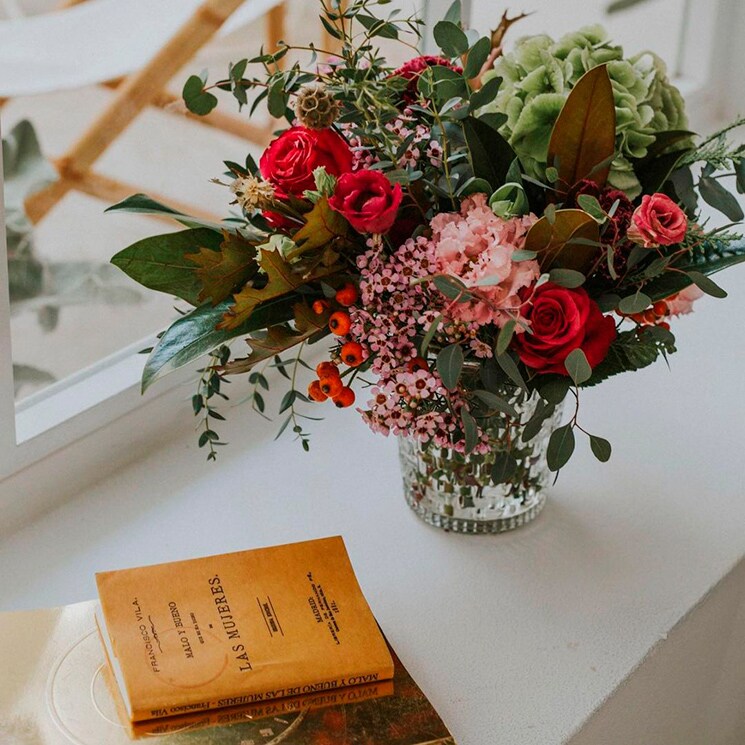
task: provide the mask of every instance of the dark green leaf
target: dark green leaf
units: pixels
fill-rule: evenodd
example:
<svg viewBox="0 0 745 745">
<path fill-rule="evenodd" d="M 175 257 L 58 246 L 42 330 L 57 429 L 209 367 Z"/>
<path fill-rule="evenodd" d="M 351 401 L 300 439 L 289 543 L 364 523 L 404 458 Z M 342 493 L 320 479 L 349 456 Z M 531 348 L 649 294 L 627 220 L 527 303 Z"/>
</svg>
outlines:
<svg viewBox="0 0 745 745">
<path fill-rule="evenodd" d="M 222 234 L 206 228 L 197 228 L 189 230 L 154 236 L 140 240 L 119 252 L 111 259 L 112 263 L 140 284 L 151 289 L 179 297 L 194 305 L 198 305 L 202 284 L 197 275 L 197 265 L 185 257 L 190 254 L 198 253 L 200 248 L 217 251 L 224 239 Z"/>
<path fill-rule="evenodd" d="M 216 96 L 204 90 L 204 82 L 199 76 L 193 75 L 187 79 L 184 85 L 182 93 L 184 103 L 191 112 L 198 115 L 203 116 L 211 112 L 217 106 L 218 100 Z"/>
<path fill-rule="evenodd" d="M 471 453 L 478 443 L 478 427 L 474 418 L 466 408 L 464 407 L 461 412 L 461 420 L 462 418 L 466 454 Z"/>
<path fill-rule="evenodd" d="M 447 58 L 452 58 L 465 54 L 469 46 L 466 34 L 454 23 L 450 21 L 440 21 L 434 25 L 433 33 L 434 39 Z"/>
<path fill-rule="evenodd" d="M 507 174 L 511 165 L 516 158 L 515 152 L 504 138 L 481 119 L 477 119 L 470 116 L 463 121 L 463 126 L 473 168 L 474 174 L 477 178 L 482 178 L 490 184 L 493 190 L 505 183 Z"/>
<path fill-rule="evenodd" d="M 564 366 L 575 384 L 578 386 L 587 381 L 592 376 L 592 369 L 584 353 L 581 348 L 576 348 L 569 354 L 564 362 Z"/>
<path fill-rule="evenodd" d="M 268 89 L 267 107 L 270 114 L 276 118 L 280 118 L 284 115 L 287 105 L 289 97 L 284 88 L 284 79 L 279 76 Z"/>
<path fill-rule="evenodd" d="M 554 404 L 545 402 L 541 399 L 537 405 L 535 411 L 523 428 L 521 438 L 524 442 L 528 442 L 538 435 L 541 430 L 546 419 L 550 417 L 554 412 L 556 408 Z"/>
<path fill-rule="evenodd" d="M 493 484 L 502 484 L 510 481 L 517 471 L 518 464 L 514 456 L 509 451 L 497 451 L 494 456 L 494 461 L 491 471 L 491 476 Z"/>
<path fill-rule="evenodd" d="M 547 460 L 548 466 L 551 471 L 558 471 L 568 462 L 575 448 L 575 439 L 571 422 L 554 430 L 550 437 L 547 452 Z"/>
<path fill-rule="evenodd" d="M 514 319 L 510 319 L 501 329 L 498 336 L 495 348 L 496 354 L 499 356 L 505 353 L 513 338 L 516 326 L 516 322 Z"/>
<path fill-rule="evenodd" d="M 651 305 L 652 301 L 645 293 L 638 292 L 633 295 L 625 297 L 618 303 L 618 310 L 625 314 L 630 314 L 639 313 L 645 310 Z"/>
<path fill-rule="evenodd" d="M 591 449 L 596 458 L 603 463 L 608 461 L 611 457 L 612 449 L 610 442 L 600 437 L 594 435 L 590 435 L 590 443 Z"/>
<path fill-rule="evenodd" d="M 520 387 L 527 392 L 527 386 L 513 358 L 507 353 L 495 357 L 496 361 L 505 373 L 515 385 Z"/>
<path fill-rule="evenodd" d="M 455 0 L 448 9 L 443 19 L 459 26 L 461 25 L 462 11 L 461 0 Z"/>
<path fill-rule="evenodd" d="M 439 326 L 442 323 L 444 316 L 439 314 L 432 322 L 425 335 L 420 346 L 420 352 L 422 356 L 426 355 L 429 346 Z"/>
<path fill-rule="evenodd" d="M 437 357 L 436 363 L 437 371 L 445 386 L 449 390 L 454 390 L 457 386 L 462 370 L 464 361 L 464 357 L 462 349 L 459 344 L 451 344 L 440 351 Z"/>
<path fill-rule="evenodd" d="M 698 271 L 689 271 L 688 276 L 700 290 L 713 297 L 722 299 L 727 297 L 727 292 L 718 285 L 711 279 Z"/>
<path fill-rule="evenodd" d="M 216 326 L 233 301 L 227 300 L 217 306 L 203 305 L 174 322 L 162 336 L 145 364 L 142 380 L 143 391 L 147 389 L 155 380 L 211 351 L 221 344 L 233 338 L 288 320 L 293 317 L 293 306 L 297 301 L 297 295 L 274 299 L 259 306 L 246 323 L 232 330 L 216 330 Z"/>
<path fill-rule="evenodd" d="M 485 390 L 475 390 L 474 393 L 478 398 L 486 404 L 489 409 L 495 410 L 519 420 L 519 415 L 515 408 L 506 401 L 493 393 Z"/>
<path fill-rule="evenodd" d="M 571 387 L 571 382 L 566 376 L 556 377 L 538 385 L 538 391 L 542 398 L 548 402 L 557 405 L 564 400 Z"/>
<path fill-rule="evenodd" d="M 472 46 L 468 52 L 463 74 L 466 79 L 471 79 L 476 77 L 485 63 L 491 50 L 491 40 L 487 37 L 482 37 Z"/>
<path fill-rule="evenodd" d="M 296 390 L 288 390 L 285 394 L 280 405 L 279 414 L 281 414 L 288 410 L 293 404 L 295 400 L 296 396 Z"/>
<path fill-rule="evenodd" d="M 725 188 L 714 178 L 702 176 L 699 182 L 699 191 L 703 199 L 710 205 L 725 215 L 733 222 L 738 222 L 744 219 L 745 215 L 736 197 Z"/>
<path fill-rule="evenodd" d="M 469 111 L 473 112 L 486 105 L 493 102 L 496 97 L 502 82 L 502 78 L 496 76 L 491 78 L 479 89 L 472 93 L 469 103 Z M 500 124 L 496 127 L 491 124 L 487 121 L 486 123 L 496 130 Z M 483 121 L 485 117 L 479 117 Z"/>
<path fill-rule="evenodd" d="M 552 268 L 549 273 L 549 278 L 551 282 L 566 288 L 576 288 L 585 283 L 585 275 L 576 270 L 560 268 Z"/>
</svg>

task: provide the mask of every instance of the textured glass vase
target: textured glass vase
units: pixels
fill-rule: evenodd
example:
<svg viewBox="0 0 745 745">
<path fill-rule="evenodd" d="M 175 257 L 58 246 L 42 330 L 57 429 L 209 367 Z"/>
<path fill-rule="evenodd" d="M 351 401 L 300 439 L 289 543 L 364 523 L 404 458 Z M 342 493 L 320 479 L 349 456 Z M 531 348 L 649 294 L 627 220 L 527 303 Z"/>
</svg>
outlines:
<svg viewBox="0 0 745 745">
<path fill-rule="evenodd" d="M 511 530 L 529 522 L 539 514 L 546 501 L 545 489 L 550 477 L 546 459 L 548 440 L 561 421 L 561 405 L 544 422 L 538 434 L 526 444 L 520 439 L 521 427 L 515 424 L 508 425 L 505 417 L 495 417 L 487 433 L 493 446 L 489 453 L 481 455 L 463 455 L 452 450 L 399 437 L 399 449 L 405 497 L 410 507 L 427 523 L 450 531 L 462 533 L 496 533 Z M 510 443 L 510 452 L 518 465 L 508 480 L 498 484 L 493 484 L 491 476 L 496 458 L 504 458 L 505 443 Z M 516 406 L 523 426 L 534 413 L 538 400 L 534 397 Z"/>
</svg>

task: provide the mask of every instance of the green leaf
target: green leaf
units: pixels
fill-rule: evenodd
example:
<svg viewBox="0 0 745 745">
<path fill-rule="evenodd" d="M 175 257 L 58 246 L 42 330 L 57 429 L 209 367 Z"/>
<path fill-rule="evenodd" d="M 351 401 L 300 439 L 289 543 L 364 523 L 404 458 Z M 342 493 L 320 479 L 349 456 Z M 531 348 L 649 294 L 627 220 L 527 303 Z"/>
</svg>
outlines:
<svg viewBox="0 0 745 745">
<path fill-rule="evenodd" d="M 487 37 L 481 37 L 469 50 L 467 56 L 463 74 L 466 79 L 471 79 L 477 76 L 485 63 L 491 50 L 491 40 Z"/>
<path fill-rule="evenodd" d="M 223 316 L 230 304 L 229 300 L 215 306 L 203 305 L 174 322 L 161 337 L 146 362 L 142 378 L 142 387 L 143 393 L 156 380 L 169 372 L 181 367 L 210 352 L 220 345 L 232 339 L 290 319 L 293 314 L 293 303 L 297 302 L 297 296 L 276 299 L 266 303 L 255 310 L 248 322 L 240 327 L 230 330 L 217 330 L 216 326 Z"/>
<path fill-rule="evenodd" d="M 501 329 L 498 336 L 495 348 L 496 354 L 499 356 L 505 353 L 511 342 L 516 328 L 516 322 L 514 319 L 510 319 Z"/>
<path fill-rule="evenodd" d="M 554 412 L 556 408 L 555 404 L 545 402 L 540 399 L 533 414 L 522 430 L 521 438 L 524 442 L 528 442 L 538 435 L 542 428 L 544 423 Z"/>
<path fill-rule="evenodd" d="M 702 176 L 699 181 L 699 192 L 702 198 L 711 206 L 728 217 L 731 221 L 736 222 L 742 221 L 745 217 L 745 215 L 736 197 L 725 188 L 714 178 Z"/>
<path fill-rule="evenodd" d="M 645 292 L 653 301 L 662 300 L 690 286 L 693 282 L 689 275 L 692 270 L 708 276 L 745 261 L 745 240 L 730 241 L 713 238 L 706 241 L 696 249 L 692 257 L 688 256 L 672 265 L 678 271 L 667 271 L 644 286 Z"/>
<path fill-rule="evenodd" d="M 167 216 L 188 227 L 196 228 L 203 227 L 218 231 L 238 232 L 237 227 L 228 222 L 224 223 L 208 221 L 186 215 L 141 193 L 126 198 L 122 201 L 107 208 L 104 212 L 122 212 L 150 214 Z"/>
<path fill-rule="evenodd" d="M 467 52 L 469 45 L 467 36 L 456 24 L 450 21 L 443 20 L 436 23 L 433 30 L 433 34 L 435 41 L 446 57 L 451 58 L 461 56 Z"/>
<path fill-rule="evenodd" d="M 465 453 L 467 454 L 471 453 L 478 443 L 478 427 L 474 418 L 466 408 L 464 407 L 461 412 L 461 419 L 463 424 L 463 428 L 465 443 Z"/>
<path fill-rule="evenodd" d="M 461 346 L 457 344 L 451 344 L 440 351 L 437 357 L 436 363 L 437 371 L 445 386 L 449 390 L 454 390 L 456 387 L 461 374 L 464 362 L 464 356 Z"/>
<path fill-rule="evenodd" d="M 698 271 L 689 271 L 688 276 L 695 284 L 700 289 L 707 294 L 713 297 L 722 299 L 727 297 L 727 292 L 718 285 L 711 279 Z"/>
<path fill-rule="evenodd" d="M 283 77 L 277 77 L 268 90 L 267 107 L 270 115 L 276 118 L 281 118 L 284 114 L 288 104 L 289 96 L 285 91 L 284 86 L 285 81 Z"/>
<path fill-rule="evenodd" d="M 438 275 L 433 278 L 433 283 L 437 289 L 441 293 L 451 300 L 456 300 L 460 302 L 466 302 L 472 300 L 473 296 L 458 278 L 442 275 Z"/>
<path fill-rule="evenodd" d="M 594 435 L 590 435 L 590 444 L 592 452 L 599 461 L 605 463 L 610 459 L 612 451 L 611 444 L 605 439 Z"/>
<path fill-rule="evenodd" d="M 497 451 L 494 456 L 494 462 L 491 469 L 491 477 L 492 481 L 495 485 L 505 483 L 510 481 L 517 471 L 518 467 L 517 461 L 512 453 L 505 451 Z"/>
<path fill-rule="evenodd" d="M 592 376 L 592 369 L 584 353 L 581 348 L 576 348 L 569 354 L 564 362 L 564 366 L 575 384 L 578 386 L 587 381 Z"/>
<path fill-rule="evenodd" d="M 550 270 L 549 275 L 550 281 L 563 287 L 570 288 L 576 288 L 585 283 L 585 275 L 578 271 L 570 269 L 555 268 Z"/>
<path fill-rule="evenodd" d="M 594 368 L 591 378 L 585 383 L 584 387 L 594 386 L 615 375 L 625 372 L 637 371 L 650 365 L 656 361 L 661 354 L 669 355 L 675 352 L 674 337 L 671 333 L 662 338 L 654 327 L 648 327 L 637 333 L 636 329 L 621 332 L 612 343 L 605 359 Z"/>
<path fill-rule="evenodd" d="M 638 292 L 632 295 L 622 298 L 618 305 L 618 309 L 621 313 L 628 314 L 632 314 L 639 313 L 647 309 L 652 303 L 651 298 L 643 292 Z"/>
<path fill-rule="evenodd" d="M 186 81 L 183 88 L 182 94 L 184 102 L 188 109 L 193 113 L 202 116 L 208 114 L 217 106 L 218 100 L 216 96 L 204 90 L 204 82 L 198 75 L 192 75 Z"/>
<path fill-rule="evenodd" d="M 537 389 L 541 397 L 548 402 L 557 405 L 564 400 L 571 387 L 570 380 L 565 376 L 557 376 L 539 384 Z"/>
<path fill-rule="evenodd" d="M 575 446 L 575 439 L 571 422 L 554 430 L 550 437 L 547 452 L 547 460 L 548 466 L 551 471 L 558 471 L 567 463 L 573 453 Z"/>
<path fill-rule="evenodd" d="M 472 93 L 469 102 L 469 111 L 473 112 L 486 105 L 494 101 L 499 91 L 503 79 L 497 76 L 493 76 L 480 88 Z M 479 117 L 482 121 L 484 117 Z"/>
<path fill-rule="evenodd" d="M 223 234 L 204 228 L 197 228 L 188 230 L 149 237 L 135 243 L 119 252 L 110 261 L 133 279 L 144 286 L 154 290 L 174 295 L 194 305 L 198 305 L 202 284 L 197 274 L 198 267 L 187 257 L 202 249 L 218 251 L 223 241 Z"/>
<path fill-rule="evenodd" d="M 517 157 L 514 151 L 505 138 L 482 120 L 469 116 L 462 122 L 475 177 L 488 181 L 494 191 L 505 183 L 510 166 Z"/>
<path fill-rule="evenodd" d="M 474 394 L 486 404 L 489 409 L 495 410 L 519 420 L 519 414 L 513 406 L 500 397 L 489 391 L 483 390 L 475 390 Z"/>
<path fill-rule="evenodd" d="M 450 6 L 445 14 L 443 20 L 453 23 L 459 26 L 461 25 L 462 15 L 462 9 L 461 0 L 455 0 Z"/>
<path fill-rule="evenodd" d="M 496 356 L 496 361 L 513 383 L 527 392 L 528 390 L 527 386 L 523 378 L 515 361 L 509 353 L 507 353 Z"/>
<path fill-rule="evenodd" d="M 441 314 L 433 320 L 421 342 L 420 348 L 420 352 L 422 356 L 426 355 L 429 346 L 437 330 L 445 317 Z"/>
</svg>

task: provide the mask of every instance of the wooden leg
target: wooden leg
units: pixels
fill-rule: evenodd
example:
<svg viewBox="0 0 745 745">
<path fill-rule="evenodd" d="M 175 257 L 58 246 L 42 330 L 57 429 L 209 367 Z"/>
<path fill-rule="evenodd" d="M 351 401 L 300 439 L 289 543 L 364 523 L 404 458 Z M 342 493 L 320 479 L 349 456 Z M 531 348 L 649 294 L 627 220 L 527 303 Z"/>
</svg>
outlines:
<svg viewBox="0 0 745 745">
<path fill-rule="evenodd" d="M 118 202 L 141 190 L 139 187 L 90 170 L 80 175 L 61 175 L 60 179 L 49 187 L 46 191 L 55 199 L 55 204 L 71 190 L 79 191 L 111 204 Z M 153 199 L 166 203 L 173 208 L 185 214 L 215 222 L 221 222 L 220 217 L 197 206 L 180 202 L 167 197 L 163 197 L 150 193 Z M 26 209 L 29 219 L 35 223 L 52 208 L 41 200 L 27 200 Z"/>
<path fill-rule="evenodd" d="M 282 2 L 269 10 L 266 17 L 267 29 L 266 36 L 267 50 L 276 50 L 279 41 L 286 41 L 286 23 L 285 25 L 286 12 L 285 3 Z M 284 67 L 284 58 L 278 62 L 279 67 Z"/>
<path fill-rule="evenodd" d="M 243 0 L 206 0 L 201 6 L 144 68 L 128 77 L 118 90 L 116 96 L 65 156 L 62 160 L 64 173 L 76 175 L 72 180 L 81 179 L 99 157 L 133 120 L 158 94 L 172 78 L 214 34 L 233 12 L 242 4 Z M 31 212 L 39 221 L 70 188 L 71 179 L 67 178 L 36 193 L 26 202 Z"/>
</svg>

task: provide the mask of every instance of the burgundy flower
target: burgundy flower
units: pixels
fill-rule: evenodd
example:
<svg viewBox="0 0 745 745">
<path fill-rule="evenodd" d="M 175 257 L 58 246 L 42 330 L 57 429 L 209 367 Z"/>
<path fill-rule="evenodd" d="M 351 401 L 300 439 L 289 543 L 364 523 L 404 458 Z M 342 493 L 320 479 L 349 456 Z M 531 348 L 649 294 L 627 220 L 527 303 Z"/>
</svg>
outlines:
<svg viewBox="0 0 745 745">
<path fill-rule="evenodd" d="M 578 197 L 582 195 L 589 195 L 596 198 L 605 211 L 609 213 L 614 204 L 618 201 L 618 205 L 603 235 L 604 242 L 615 243 L 624 239 L 631 224 L 634 208 L 632 203 L 623 191 L 609 187 L 600 188 L 595 182 L 588 179 L 582 179 L 569 191 L 565 207 L 573 208 L 578 207 Z"/>
<path fill-rule="evenodd" d="M 419 95 L 417 86 L 419 78 L 422 72 L 429 67 L 440 66 L 447 67 L 459 73 L 462 73 L 462 68 L 451 63 L 448 59 L 433 55 L 424 55 L 409 60 L 391 74 L 393 76 L 402 77 L 409 81 L 407 86 L 401 95 L 405 104 L 412 104 L 418 99 Z"/>
</svg>

